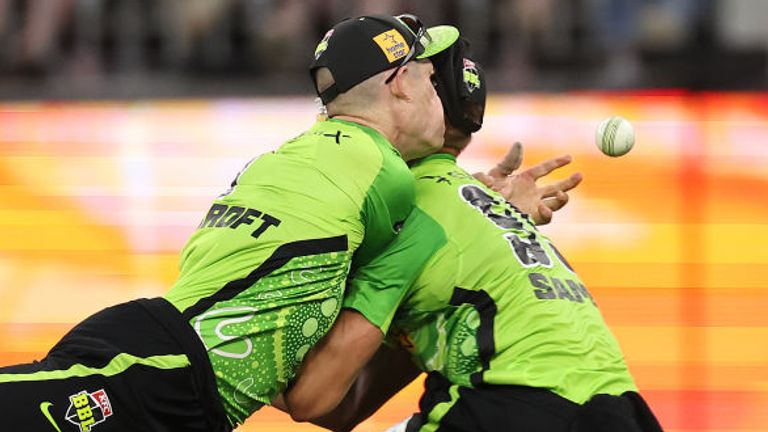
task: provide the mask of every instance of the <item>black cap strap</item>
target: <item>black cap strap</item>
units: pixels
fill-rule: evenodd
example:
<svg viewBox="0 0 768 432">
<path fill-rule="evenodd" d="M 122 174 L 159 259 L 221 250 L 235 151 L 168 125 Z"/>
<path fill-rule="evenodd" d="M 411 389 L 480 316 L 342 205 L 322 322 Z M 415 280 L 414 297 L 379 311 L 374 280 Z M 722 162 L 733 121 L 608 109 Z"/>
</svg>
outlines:
<svg viewBox="0 0 768 432">
<path fill-rule="evenodd" d="M 318 94 L 323 104 L 326 105 L 335 99 L 340 93 L 335 83 L 333 83 L 327 88 L 323 91 Z"/>
</svg>

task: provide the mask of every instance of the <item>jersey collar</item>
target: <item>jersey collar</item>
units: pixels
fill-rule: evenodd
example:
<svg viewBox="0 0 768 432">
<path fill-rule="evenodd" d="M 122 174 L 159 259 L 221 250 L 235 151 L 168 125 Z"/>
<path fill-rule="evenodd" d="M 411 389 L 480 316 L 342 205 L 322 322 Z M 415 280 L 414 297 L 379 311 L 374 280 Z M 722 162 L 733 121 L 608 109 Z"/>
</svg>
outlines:
<svg viewBox="0 0 768 432">
<path fill-rule="evenodd" d="M 428 161 L 439 160 L 448 160 L 456 164 L 456 158 L 453 154 L 447 153 L 438 152 L 438 153 L 433 154 L 420 159 L 414 161 L 410 163 L 411 166 L 415 166 L 419 165 Z"/>
<path fill-rule="evenodd" d="M 388 140 L 382 133 L 377 130 L 367 126 L 357 123 L 345 120 L 333 118 L 325 120 L 327 122 L 336 123 L 355 128 L 359 129 L 364 132 L 368 135 L 373 139 L 377 141 L 386 143 L 390 147 L 396 151 L 397 151 L 398 155 L 400 154 L 394 146 Z"/>
</svg>

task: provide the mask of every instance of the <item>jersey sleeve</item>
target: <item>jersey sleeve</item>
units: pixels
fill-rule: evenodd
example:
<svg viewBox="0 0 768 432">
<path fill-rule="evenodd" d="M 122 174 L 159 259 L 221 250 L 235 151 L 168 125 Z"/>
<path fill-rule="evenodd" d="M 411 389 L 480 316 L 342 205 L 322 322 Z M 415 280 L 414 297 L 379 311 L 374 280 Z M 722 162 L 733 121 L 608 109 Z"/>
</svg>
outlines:
<svg viewBox="0 0 768 432">
<path fill-rule="evenodd" d="M 353 270 L 368 263 L 371 259 L 380 253 L 382 249 L 392 242 L 414 206 L 415 193 L 413 176 L 402 159 L 386 148 L 380 148 L 383 157 L 380 171 L 370 186 L 367 192 L 361 209 L 360 218 L 365 228 L 364 237 L 356 251 L 353 260 Z"/>
<path fill-rule="evenodd" d="M 401 232 L 383 251 L 357 270 L 348 285 L 344 300 L 343 306 L 357 311 L 386 334 L 396 311 L 410 286 L 416 279 L 431 257 L 448 241 L 443 229 L 438 223 L 418 208 L 414 208 L 404 224 Z"/>
</svg>

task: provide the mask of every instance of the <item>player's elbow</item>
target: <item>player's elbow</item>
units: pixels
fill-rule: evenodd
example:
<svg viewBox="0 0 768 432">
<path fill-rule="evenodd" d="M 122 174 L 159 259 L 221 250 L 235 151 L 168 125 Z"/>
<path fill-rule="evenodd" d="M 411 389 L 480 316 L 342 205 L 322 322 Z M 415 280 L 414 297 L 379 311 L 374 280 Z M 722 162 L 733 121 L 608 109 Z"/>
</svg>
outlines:
<svg viewBox="0 0 768 432">
<path fill-rule="evenodd" d="M 307 400 L 301 399 L 295 400 L 291 400 L 289 404 L 289 413 L 292 419 L 297 422 L 312 422 L 329 413 L 332 408 L 323 402 L 321 397 L 314 400 Z"/>
<path fill-rule="evenodd" d="M 336 432 L 348 432 L 352 430 L 356 424 L 354 414 L 346 410 L 335 410 L 331 401 L 324 397 L 320 397 L 313 400 L 293 400 L 289 407 L 289 413 L 293 421 L 298 422 L 310 422 Z"/>
<path fill-rule="evenodd" d="M 291 419 L 296 422 L 310 422 L 317 416 L 313 414 L 311 410 L 307 409 L 297 409 L 291 408 L 290 415 Z"/>
<path fill-rule="evenodd" d="M 335 416 L 329 419 L 322 416 L 312 416 L 304 417 L 299 414 L 294 416 L 292 413 L 291 417 L 294 422 L 310 422 L 313 424 L 318 425 L 325 429 L 335 432 L 351 432 L 357 423 L 344 420 Z"/>
</svg>

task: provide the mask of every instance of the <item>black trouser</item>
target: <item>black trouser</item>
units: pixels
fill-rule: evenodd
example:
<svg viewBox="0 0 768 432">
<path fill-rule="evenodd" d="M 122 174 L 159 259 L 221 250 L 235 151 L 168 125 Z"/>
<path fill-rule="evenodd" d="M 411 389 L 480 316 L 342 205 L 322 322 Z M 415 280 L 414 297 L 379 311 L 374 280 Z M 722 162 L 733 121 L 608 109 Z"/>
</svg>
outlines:
<svg viewBox="0 0 768 432">
<path fill-rule="evenodd" d="M 177 432 L 223 432 L 231 430 L 218 397 L 212 370 L 203 346 L 190 326 L 184 322 L 177 310 L 164 299 L 134 301 L 104 309 L 75 326 L 40 362 L 0 368 L 0 417 L 4 430 L 26 431 L 93 432 L 125 431 L 138 432 L 170 431 Z"/>
<path fill-rule="evenodd" d="M 419 403 L 420 412 L 408 422 L 406 432 L 414 432 L 430 422 L 440 432 L 489 432 L 493 431 L 548 432 L 662 432 L 662 428 L 640 395 L 634 392 L 627 392 L 620 396 L 598 395 L 583 405 L 576 404 L 548 390 L 515 385 L 483 385 L 473 388 L 453 385 L 440 374 L 434 372 L 429 374 L 425 382 L 425 391 Z"/>
</svg>

